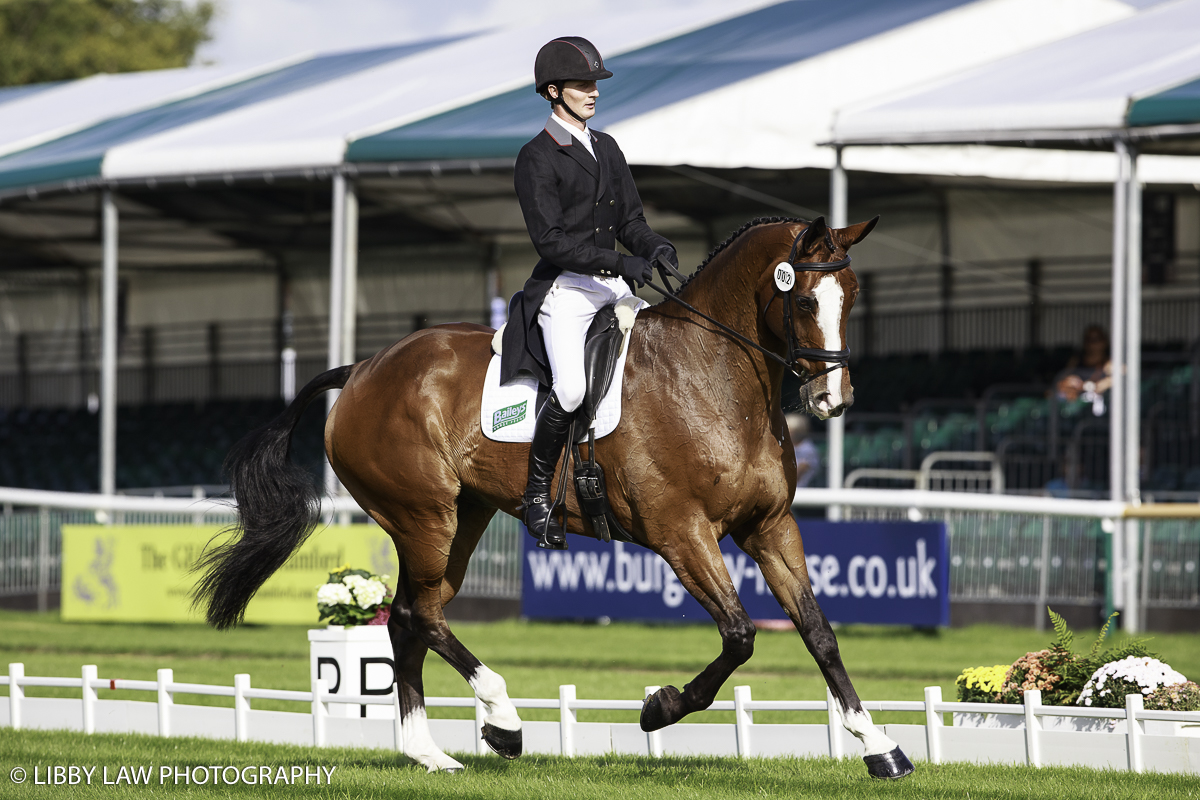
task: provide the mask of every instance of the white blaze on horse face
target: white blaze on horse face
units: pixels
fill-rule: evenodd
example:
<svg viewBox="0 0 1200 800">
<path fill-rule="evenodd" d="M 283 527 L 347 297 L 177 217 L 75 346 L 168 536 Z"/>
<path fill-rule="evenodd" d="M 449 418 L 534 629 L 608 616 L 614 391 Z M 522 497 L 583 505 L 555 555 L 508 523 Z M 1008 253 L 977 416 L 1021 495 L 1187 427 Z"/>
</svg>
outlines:
<svg viewBox="0 0 1200 800">
<path fill-rule="evenodd" d="M 484 718 L 485 723 L 505 730 L 512 731 L 521 730 L 521 721 L 507 694 L 506 684 L 503 678 L 486 666 L 481 665 L 476 671 L 469 682 L 479 700 L 484 703 L 489 713 Z"/>
<path fill-rule="evenodd" d="M 890 752 L 897 747 L 896 743 L 880 731 L 873 723 L 870 713 L 864 709 L 860 711 L 847 711 L 839 701 L 835 701 L 842 718 L 844 727 L 860 740 L 864 747 L 864 755 L 878 755 Z"/>
<path fill-rule="evenodd" d="M 403 753 L 426 769 L 430 773 L 438 771 L 458 771 L 464 768 L 462 764 L 446 754 L 434 743 L 429 727 L 424 707 L 413 710 L 402 718 Z"/>
<path fill-rule="evenodd" d="M 823 277 L 814 289 L 814 294 L 817 304 L 817 323 L 823 337 L 822 349 L 834 351 L 842 350 L 841 324 L 844 296 L 844 292 L 837 275 L 831 274 Z M 827 415 L 843 403 L 840 375 L 831 372 L 834 377 L 825 376 L 826 393 L 818 403 L 818 411 Z"/>
</svg>

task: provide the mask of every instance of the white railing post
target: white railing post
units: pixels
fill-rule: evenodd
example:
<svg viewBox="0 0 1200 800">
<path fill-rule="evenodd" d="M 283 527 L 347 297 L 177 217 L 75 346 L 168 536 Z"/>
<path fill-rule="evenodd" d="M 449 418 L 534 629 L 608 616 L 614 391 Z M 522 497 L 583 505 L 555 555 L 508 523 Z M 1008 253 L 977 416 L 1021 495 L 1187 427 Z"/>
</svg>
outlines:
<svg viewBox="0 0 1200 800">
<path fill-rule="evenodd" d="M 652 757 L 661 757 L 663 752 L 661 737 L 661 731 L 653 731 L 647 733 L 647 742 L 649 755 Z M 658 686 L 647 686 L 645 689 L 645 696 L 650 697 L 661 688 Z"/>
<path fill-rule="evenodd" d="M 169 737 L 171 733 L 171 709 L 173 705 L 173 695 L 170 690 L 170 686 L 173 682 L 173 670 L 168 668 L 157 669 L 157 701 L 158 735 L 164 737 Z"/>
<path fill-rule="evenodd" d="M 486 707 L 480 698 L 476 694 L 475 701 L 475 751 L 477 755 L 485 755 L 491 751 L 482 738 L 482 731 L 486 714 Z"/>
<path fill-rule="evenodd" d="M 207 497 L 203 486 L 199 485 L 193 486 L 192 496 L 194 500 L 203 500 Z M 197 527 L 203 526 L 205 522 L 205 515 L 203 511 L 197 511 L 192 518 L 192 524 Z"/>
<path fill-rule="evenodd" d="M 942 697 L 941 686 L 932 686 L 924 689 L 925 703 L 927 756 L 931 764 L 942 764 L 942 736 L 944 724 L 944 715 L 936 710 L 936 705 L 942 704 Z"/>
<path fill-rule="evenodd" d="M 234 716 L 235 740 L 241 742 L 248 741 L 248 720 L 250 705 L 245 693 L 251 688 L 250 675 L 241 673 L 234 676 Z"/>
<path fill-rule="evenodd" d="M 397 683 L 392 694 L 393 698 L 393 705 L 394 717 L 393 728 L 396 752 L 403 754 L 404 750 L 404 743 L 402 717 L 400 698 L 400 687 Z"/>
<path fill-rule="evenodd" d="M 1024 706 L 1025 736 L 1027 755 L 1027 763 L 1032 766 L 1040 767 L 1042 763 L 1040 744 L 1041 722 L 1037 712 L 1042 704 L 1041 690 L 1024 690 Z"/>
<path fill-rule="evenodd" d="M 23 663 L 9 663 L 9 672 L 10 724 L 13 729 L 18 730 L 22 728 L 22 710 L 25 694 L 20 682 L 25 676 Z"/>
<path fill-rule="evenodd" d="M 574 757 L 575 753 L 574 740 L 574 727 L 577 722 L 577 712 L 570 706 L 576 699 L 576 685 L 560 685 L 559 694 L 561 755 L 565 757 Z"/>
<path fill-rule="evenodd" d="M 325 678 L 319 678 L 312 681 L 312 701 L 313 737 L 314 747 L 324 747 L 326 743 L 326 721 L 327 711 L 325 703 L 325 696 L 328 692 Z"/>
<path fill-rule="evenodd" d="M 91 682 L 98 679 L 98 670 L 96 665 L 84 665 L 82 669 L 82 715 L 83 733 L 88 734 L 95 733 L 95 717 L 97 694 Z"/>
<path fill-rule="evenodd" d="M 829 746 L 829 754 L 832 759 L 842 759 L 845 755 L 841 733 L 842 723 L 841 712 L 835 699 L 830 689 L 826 686 L 826 696 L 828 720 Z"/>
<path fill-rule="evenodd" d="M 1127 745 L 1128 767 L 1131 772 L 1140 773 L 1144 771 L 1143 747 L 1144 721 L 1137 720 L 1137 714 L 1143 711 L 1144 705 L 1143 695 L 1137 694 L 1128 694 L 1125 699 L 1127 738 Z"/>
<path fill-rule="evenodd" d="M 753 720 L 753 712 L 746 708 L 746 704 L 751 702 L 751 686 L 734 686 L 735 721 L 737 738 L 737 748 L 738 756 L 742 758 L 748 758 L 753 755 L 750 737 Z"/>
</svg>

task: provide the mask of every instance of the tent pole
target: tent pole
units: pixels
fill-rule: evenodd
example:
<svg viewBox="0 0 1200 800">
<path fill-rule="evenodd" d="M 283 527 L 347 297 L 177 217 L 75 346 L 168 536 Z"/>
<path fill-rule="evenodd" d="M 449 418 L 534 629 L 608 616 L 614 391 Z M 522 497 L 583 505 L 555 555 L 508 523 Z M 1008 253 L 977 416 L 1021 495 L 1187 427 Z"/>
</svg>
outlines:
<svg viewBox="0 0 1200 800">
<path fill-rule="evenodd" d="M 835 162 L 830 174 L 830 225 L 835 228 L 842 228 L 847 225 L 848 185 L 842 159 L 843 148 L 839 145 L 835 149 Z M 831 418 L 827 421 L 828 447 L 828 484 L 830 488 L 839 489 L 843 487 L 844 467 L 844 441 L 845 415 Z M 840 506 L 828 506 L 827 516 L 831 520 L 840 520 L 842 510 Z M 828 379 L 840 379 L 841 372 L 832 374 Z"/>
<path fill-rule="evenodd" d="M 347 184 L 345 176 L 340 172 L 334 172 L 332 187 L 332 201 L 330 283 L 330 313 L 328 333 L 328 369 L 333 369 L 343 365 L 343 326 L 345 278 Z M 339 493 L 339 482 L 330 464 L 326 460 L 324 478 L 326 492 L 331 498 Z M 331 410 L 339 394 L 337 390 L 326 393 L 327 413 Z"/>
<path fill-rule="evenodd" d="M 356 362 L 357 325 L 357 300 L 359 209 L 356 182 L 347 179 L 345 193 L 345 246 L 343 262 L 344 277 L 341 345 L 342 349 L 341 364 L 352 364 Z"/>
<path fill-rule="evenodd" d="M 118 214 L 111 190 L 104 190 L 101 197 L 102 261 L 101 360 L 100 422 L 100 490 L 102 494 L 113 494 L 115 490 L 116 444 L 117 360 L 118 269 L 117 254 Z"/>
<path fill-rule="evenodd" d="M 1111 500 L 1124 501 L 1125 474 L 1123 453 L 1124 443 L 1123 427 L 1124 421 L 1125 308 L 1124 301 L 1126 284 L 1125 267 L 1127 252 L 1128 147 L 1124 139 L 1116 138 L 1113 143 L 1116 159 L 1116 177 L 1114 181 L 1113 208 L 1112 281 L 1112 300 L 1110 330 L 1110 358 L 1112 383 L 1109 394 L 1109 478 Z M 1113 607 L 1123 612 L 1125 608 L 1124 535 L 1126 526 L 1118 519 L 1112 529 L 1111 563 L 1108 572 Z"/>
<path fill-rule="evenodd" d="M 1126 501 L 1140 505 L 1140 409 L 1142 265 L 1141 260 L 1142 192 L 1137 173 L 1137 151 L 1130 146 L 1129 150 L 1128 193 L 1126 204 L 1127 222 L 1125 354 L 1124 463 L 1124 488 Z M 1131 634 L 1141 631 L 1140 593 L 1138 587 L 1140 571 L 1139 520 L 1131 519 L 1125 521 L 1126 609 L 1122 628 Z"/>
<path fill-rule="evenodd" d="M 1126 381 L 1124 401 L 1124 489 L 1126 501 L 1133 503 L 1140 503 L 1140 399 L 1142 266 L 1141 262 L 1142 192 L 1137 173 L 1137 154 L 1131 147 L 1128 159 L 1128 193 L 1126 203 L 1127 225 L 1126 241 L 1125 344 Z"/>
</svg>

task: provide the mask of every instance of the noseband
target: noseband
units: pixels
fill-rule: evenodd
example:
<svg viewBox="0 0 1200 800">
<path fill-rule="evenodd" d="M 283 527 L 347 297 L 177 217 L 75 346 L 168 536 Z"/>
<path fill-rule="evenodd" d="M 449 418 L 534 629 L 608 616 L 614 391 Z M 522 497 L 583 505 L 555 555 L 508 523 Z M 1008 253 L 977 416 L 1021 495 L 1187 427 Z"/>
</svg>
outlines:
<svg viewBox="0 0 1200 800">
<path fill-rule="evenodd" d="M 803 232 L 794 241 L 787 260 L 775 266 L 774 278 L 775 288 L 771 298 L 765 303 L 760 311 L 764 315 L 775 299 L 782 295 L 784 299 L 783 313 L 788 357 L 783 358 L 692 306 L 671 291 L 648 281 L 646 285 L 720 328 L 725 333 L 760 352 L 800 378 L 802 387 L 814 380 L 835 370 L 848 367 L 850 351 L 848 347 L 835 351 L 800 346 L 794 330 L 792 310 L 794 304 L 800 312 L 799 303 L 794 296 L 795 272 L 837 272 L 850 265 L 852 259 L 849 255 L 837 261 L 794 263 Z M 664 284 L 669 287 L 668 273 L 681 283 L 686 279 L 660 255 L 657 265 Z M 819 372 L 811 373 L 800 365 L 801 360 L 821 361 L 831 365 Z"/>
</svg>

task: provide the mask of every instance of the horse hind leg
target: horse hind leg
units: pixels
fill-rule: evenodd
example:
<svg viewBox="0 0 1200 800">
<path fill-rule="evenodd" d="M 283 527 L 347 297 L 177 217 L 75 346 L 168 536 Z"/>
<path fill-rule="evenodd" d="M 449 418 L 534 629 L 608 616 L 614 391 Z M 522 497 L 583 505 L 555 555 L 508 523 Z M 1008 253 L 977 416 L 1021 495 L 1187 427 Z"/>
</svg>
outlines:
<svg viewBox="0 0 1200 800">
<path fill-rule="evenodd" d="M 514 759 L 522 755 L 523 745 L 521 720 L 508 694 L 505 680 L 498 674 L 480 662 L 452 634 L 441 610 L 457 594 L 464 580 L 469 560 L 488 524 L 497 510 L 491 507 L 475 504 L 460 498 L 457 514 L 457 532 L 451 548 L 443 585 L 442 600 L 437 612 L 441 622 L 435 636 L 444 643 L 447 654 L 437 650 L 445 659 L 459 670 L 487 711 L 483 721 L 482 738 L 496 753 L 507 759 Z M 467 669 L 472 662 L 476 665 L 468 675 Z"/>
<path fill-rule="evenodd" d="M 393 650 L 395 670 L 395 688 L 398 694 L 401 718 L 401 749 L 404 754 L 431 772 L 442 771 L 454 773 L 463 769 L 463 765 L 442 751 L 433 740 L 428 723 L 423 688 L 423 666 L 428 648 L 412 627 L 412 604 L 415 597 L 405 571 L 405 563 L 401 557 L 397 589 L 391 606 L 388 628 Z"/>
<path fill-rule="evenodd" d="M 788 516 L 777 528 L 752 535 L 739 544 L 758 564 L 769 587 L 795 626 L 822 673 L 838 708 L 844 725 L 864 746 L 864 761 L 872 778 L 900 778 L 912 773 L 915 768 L 896 743 L 875 726 L 869 712 L 863 708 L 842 661 L 836 637 L 826 617 L 816 601 L 809 579 L 801 541 L 794 521 Z"/>
<path fill-rule="evenodd" d="M 414 567 L 414 559 L 407 559 L 404 580 L 407 600 L 392 636 L 397 658 L 397 679 L 401 680 L 401 664 L 405 665 L 416 682 L 419 705 L 404 717 L 406 753 L 430 770 L 456 771 L 463 766 L 438 749 L 429 735 L 420 683 L 420 669 L 427 649 L 432 649 L 463 676 L 488 711 L 484 719 L 483 740 L 504 758 L 514 759 L 522 754 L 521 720 L 508 695 L 504 679 L 479 661 L 453 634 L 444 617 L 443 608 L 457 593 L 465 577 L 467 562 L 495 509 L 463 503 L 458 507 L 448 556 L 441 548 L 427 546 L 441 537 L 430 538 L 427 526 L 419 538 L 405 538 L 405 547 L 412 548 L 423 542 L 420 566 Z M 401 656 L 401 643 L 413 648 L 410 638 L 420 642 L 419 658 L 414 656 L 412 662 Z M 408 750 L 409 734 L 406 730 L 411 716 L 417 750 Z"/>
</svg>

